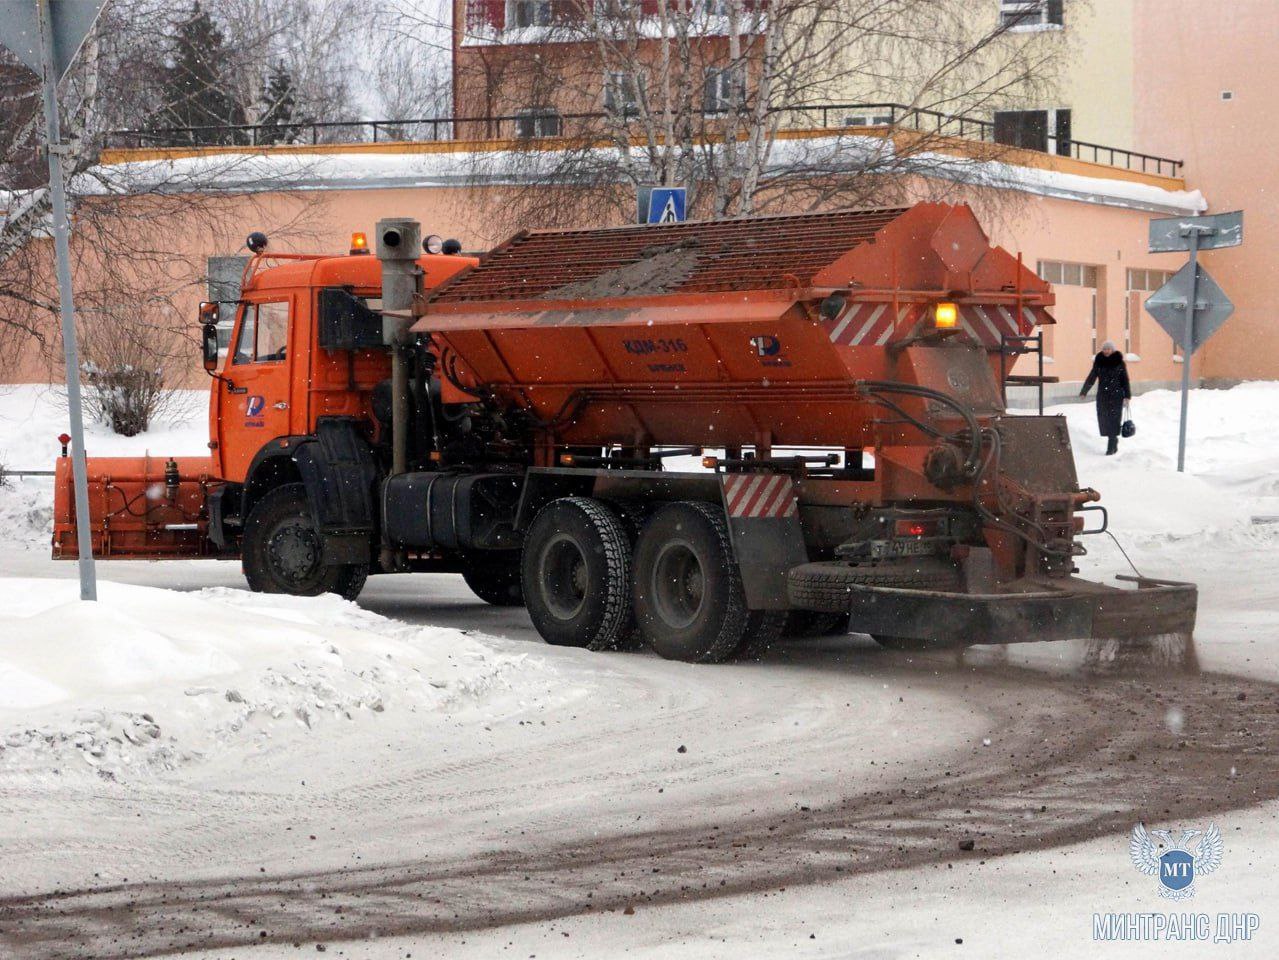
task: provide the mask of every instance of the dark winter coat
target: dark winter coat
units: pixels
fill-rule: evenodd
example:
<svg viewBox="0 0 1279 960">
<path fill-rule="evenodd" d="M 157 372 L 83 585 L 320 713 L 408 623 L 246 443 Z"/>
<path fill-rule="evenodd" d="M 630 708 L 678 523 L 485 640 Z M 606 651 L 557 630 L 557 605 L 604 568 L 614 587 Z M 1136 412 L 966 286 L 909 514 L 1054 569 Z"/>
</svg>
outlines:
<svg viewBox="0 0 1279 960">
<path fill-rule="evenodd" d="M 1110 437 L 1119 436 L 1121 429 L 1124 402 L 1131 398 L 1130 382 L 1123 355 L 1117 350 L 1108 356 L 1099 352 L 1095 357 L 1093 366 L 1081 390 L 1081 396 L 1085 396 L 1096 382 L 1097 388 L 1096 402 L 1099 430 L 1102 436 Z"/>
</svg>

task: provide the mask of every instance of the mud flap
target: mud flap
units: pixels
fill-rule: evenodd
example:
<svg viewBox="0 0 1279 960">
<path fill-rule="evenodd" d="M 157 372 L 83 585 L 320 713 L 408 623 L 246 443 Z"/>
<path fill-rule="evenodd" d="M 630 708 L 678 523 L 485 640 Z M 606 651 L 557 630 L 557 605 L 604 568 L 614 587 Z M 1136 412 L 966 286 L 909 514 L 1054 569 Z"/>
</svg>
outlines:
<svg viewBox="0 0 1279 960">
<path fill-rule="evenodd" d="M 719 480 L 734 554 L 738 565 L 748 608 L 756 610 L 787 610 L 792 606 L 787 598 L 787 573 L 791 568 L 807 562 L 808 558 L 798 514 L 798 503 L 793 482 L 787 476 L 757 474 L 722 474 Z"/>
<path fill-rule="evenodd" d="M 316 524 L 325 538 L 324 563 L 329 564 L 367 562 L 375 518 L 374 486 L 377 476 L 377 469 L 369 446 L 357 429 L 354 421 L 338 418 L 321 418 L 317 424 L 316 441 L 300 445 L 295 454 L 295 461 L 305 486 Z"/>
</svg>

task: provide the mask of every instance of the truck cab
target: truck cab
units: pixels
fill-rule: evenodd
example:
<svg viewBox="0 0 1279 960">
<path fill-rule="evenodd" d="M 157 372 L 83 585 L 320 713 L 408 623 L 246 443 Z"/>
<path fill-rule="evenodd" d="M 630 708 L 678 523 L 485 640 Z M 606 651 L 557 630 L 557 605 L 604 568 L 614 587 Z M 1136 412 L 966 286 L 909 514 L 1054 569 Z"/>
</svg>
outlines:
<svg viewBox="0 0 1279 960">
<path fill-rule="evenodd" d="M 372 256 L 357 254 L 331 257 L 255 257 L 246 270 L 227 352 L 210 371 L 214 379 L 210 396 L 209 433 L 214 475 L 234 484 L 246 484 L 256 468 L 291 439 L 314 436 L 320 419 L 338 417 L 372 423 L 372 394 L 390 374 L 389 350 L 382 345 L 381 304 L 381 262 Z M 471 257 L 437 254 L 418 258 L 425 289 L 430 289 L 479 261 Z"/>
</svg>

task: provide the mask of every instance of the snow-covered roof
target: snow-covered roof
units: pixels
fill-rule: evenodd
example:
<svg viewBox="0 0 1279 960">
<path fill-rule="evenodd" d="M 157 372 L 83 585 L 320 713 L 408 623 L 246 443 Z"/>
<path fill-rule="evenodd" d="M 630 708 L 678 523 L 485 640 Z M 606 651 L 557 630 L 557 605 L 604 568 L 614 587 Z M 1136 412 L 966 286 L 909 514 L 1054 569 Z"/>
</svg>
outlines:
<svg viewBox="0 0 1279 960">
<path fill-rule="evenodd" d="M 73 185 L 75 191 L 87 194 L 114 192 L 254 192 L 484 186 L 553 181 L 562 157 L 551 149 L 509 150 L 441 149 L 433 143 L 428 150 L 408 145 L 400 152 L 372 152 L 357 146 L 332 148 L 332 152 L 268 151 L 220 152 L 197 156 L 116 162 L 98 167 Z M 892 139 L 862 135 L 833 135 L 820 137 L 780 138 L 773 143 L 766 170 L 774 174 L 790 169 L 810 170 L 815 177 L 854 171 L 870 164 L 882 172 L 889 161 L 892 173 L 938 178 L 988 188 L 1017 190 L 1034 195 L 1176 215 L 1197 214 L 1208 208 L 1199 190 L 1179 190 L 1104 174 L 1100 167 L 1096 176 L 932 152 L 894 157 Z M 595 165 L 576 153 L 577 170 L 610 168 L 612 148 L 602 147 Z"/>
</svg>

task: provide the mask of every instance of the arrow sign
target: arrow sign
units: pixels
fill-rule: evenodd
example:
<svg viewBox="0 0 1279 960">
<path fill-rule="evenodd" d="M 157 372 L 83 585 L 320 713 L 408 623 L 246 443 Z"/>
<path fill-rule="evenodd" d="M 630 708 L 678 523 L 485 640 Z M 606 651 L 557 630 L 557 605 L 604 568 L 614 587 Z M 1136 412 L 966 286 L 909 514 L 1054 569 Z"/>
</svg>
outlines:
<svg viewBox="0 0 1279 960">
<path fill-rule="evenodd" d="M 1235 211 L 1212 215 L 1154 219 L 1149 222 L 1149 249 L 1150 253 L 1190 251 L 1189 235 L 1193 231 L 1199 234 L 1198 247 L 1200 251 L 1241 245 L 1243 238 L 1243 211 Z"/>
<path fill-rule="evenodd" d="M 1202 265 L 1188 263 L 1145 302 L 1145 308 L 1185 353 L 1185 310 L 1192 291 L 1192 280 L 1197 270 L 1197 281 L 1193 282 L 1195 301 L 1192 340 L 1188 353 L 1193 354 L 1227 320 L 1234 310 L 1233 303 Z"/>
<path fill-rule="evenodd" d="M 0 0 L 0 46 L 6 47 L 24 64 L 38 75 L 42 73 L 40 18 L 38 8 L 39 3 L 47 3 L 52 31 L 54 64 L 56 79 L 60 80 L 76 57 L 105 0 Z"/>
</svg>

